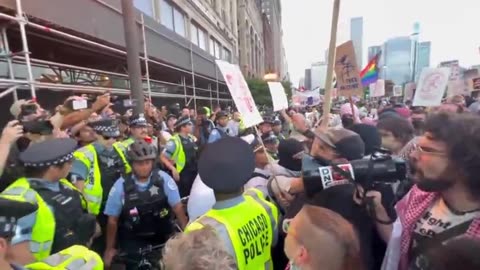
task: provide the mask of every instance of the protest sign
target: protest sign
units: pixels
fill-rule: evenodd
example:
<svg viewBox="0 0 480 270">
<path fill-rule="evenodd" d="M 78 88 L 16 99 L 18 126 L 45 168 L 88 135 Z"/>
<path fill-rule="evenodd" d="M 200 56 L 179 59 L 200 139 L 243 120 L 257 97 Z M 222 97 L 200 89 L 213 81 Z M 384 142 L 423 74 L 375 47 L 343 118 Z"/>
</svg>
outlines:
<svg viewBox="0 0 480 270">
<path fill-rule="evenodd" d="M 477 78 L 472 78 L 469 82 L 469 88 L 470 92 L 476 91 L 480 91 L 480 77 L 475 77 Z"/>
<path fill-rule="evenodd" d="M 380 79 L 376 82 L 369 85 L 370 92 L 370 96 L 373 97 L 380 97 L 385 96 L 385 81 Z"/>
<path fill-rule="evenodd" d="M 253 98 L 247 84 L 239 67 L 237 66 L 221 60 L 216 60 L 216 64 L 217 64 L 223 76 L 232 97 L 238 110 L 242 115 L 245 127 L 250 127 L 258 124 L 262 122 L 263 120 L 257 108 Z"/>
<path fill-rule="evenodd" d="M 440 105 L 443 96 L 447 85 L 450 73 L 450 68 L 424 68 L 420 76 L 418 87 L 417 87 L 413 101 L 413 106 L 436 106 Z"/>
<path fill-rule="evenodd" d="M 459 61 L 457 60 L 452 61 L 441 62 L 439 67 L 443 67 L 451 69 L 450 70 L 449 80 L 447 86 L 447 96 L 450 97 L 456 95 L 461 95 L 466 93 L 465 90 L 465 86 L 463 80 L 461 76 L 460 71 Z"/>
<path fill-rule="evenodd" d="M 416 88 L 416 84 L 414 82 L 410 82 L 405 85 L 404 99 L 403 100 L 404 102 L 408 100 L 410 100 L 410 102 L 413 98 L 414 92 Z"/>
<path fill-rule="evenodd" d="M 294 90 L 292 94 L 292 101 L 294 106 L 298 107 L 315 106 L 321 103 L 322 99 L 321 100 L 319 89 L 317 88 L 316 90 L 304 91 L 296 91 Z"/>
<path fill-rule="evenodd" d="M 359 73 L 359 69 L 357 65 L 353 43 L 352 41 L 349 41 L 343 44 L 342 44 L 336 48 L 335 71 L 336 76 L 337 80 L 337 87 L 338 95 L 348 97 L 355 95 L 361 96 L 363 93 L 363 89 Z"/>
<path fill-rule="evenodd" d="M 403 90 L 401 85 L 395 85 L 393 88 L 393 96 L 395 97 L 402 96 L 403 92 Z"/>
<path fill-rule="evenodd" d="M 283 86 L 280 82 L 268 82 L 268 84 L 272 100 L 274 111 L 280 111 L 288 108 L 288 102 L 284 87 Z"/>
</svg>

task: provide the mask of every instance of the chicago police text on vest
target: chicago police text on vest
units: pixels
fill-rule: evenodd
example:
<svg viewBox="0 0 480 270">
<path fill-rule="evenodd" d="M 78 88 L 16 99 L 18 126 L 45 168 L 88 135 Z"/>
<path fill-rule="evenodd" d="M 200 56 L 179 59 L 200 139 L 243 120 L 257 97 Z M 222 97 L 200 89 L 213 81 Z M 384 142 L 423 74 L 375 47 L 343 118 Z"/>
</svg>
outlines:
<svg viewBox="0 0 480 270">
<path fill-rule="evenodd" d="M 261 214 L 248 221 L 238 229 L 238 235 L 240 239 L 241 243 L 243 247 L 243 252 L 245 260 L 245 264 L 248 264 L 250 260 L 256 259 L 254 258 L 261 255 L 265 252 L 264 248 L 269 246 L 269 235 L 268 220 L 264 214 Z"/>
</svg>

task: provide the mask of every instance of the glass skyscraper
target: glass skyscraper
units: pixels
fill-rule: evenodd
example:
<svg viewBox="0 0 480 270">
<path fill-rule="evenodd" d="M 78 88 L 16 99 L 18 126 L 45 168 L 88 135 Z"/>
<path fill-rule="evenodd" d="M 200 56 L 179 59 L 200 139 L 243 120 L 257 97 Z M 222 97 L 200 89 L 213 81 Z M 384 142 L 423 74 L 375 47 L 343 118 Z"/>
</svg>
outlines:
<svg viewBox="0 0 480 270">
<path fill-rule="evenodd" d="M 382 77 L 388 80 L 392 80 L 395 84 L 400 85 L 407 82 L 411 81 L 412 73 L 412 40 L 408 37 L 398 37 L 387 40 L 384 45 L 384 49 L 382 55 L 383 60 L 384 64 L 384 73 Z"/>
<path fill-rule="evenodd" d="M 363 17 L 356 17 L 358 18 L 353 18 L 351 19 L 350 30 L 351 39 L 353 42 L 354 47 L 357 60 L 357 64 L 359 69 L 363 69 L 363 61 L 362 63 L 363 55 Z"/>
<path fill-rule="evenodd" d="M 430 66 L 430 64 L 431 42 L 427 41 L 429 42 L 419 42 L 417 46 L 417 56 L 415 72 L 415 81 L 417 82 L 423 69 Z"/>
</svg>

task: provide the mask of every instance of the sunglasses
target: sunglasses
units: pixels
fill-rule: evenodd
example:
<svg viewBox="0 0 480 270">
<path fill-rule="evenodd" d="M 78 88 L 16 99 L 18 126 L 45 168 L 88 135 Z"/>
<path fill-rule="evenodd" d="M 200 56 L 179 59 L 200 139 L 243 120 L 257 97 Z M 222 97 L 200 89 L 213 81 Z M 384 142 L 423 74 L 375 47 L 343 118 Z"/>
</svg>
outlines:
<svg viewBox="0 0 480 270">
<path fill-rule="evenodd" d="M 116 139 L 117 137 L 106 136 L 102 135 L 103 139 L 108 140 Z"/>
</svg>

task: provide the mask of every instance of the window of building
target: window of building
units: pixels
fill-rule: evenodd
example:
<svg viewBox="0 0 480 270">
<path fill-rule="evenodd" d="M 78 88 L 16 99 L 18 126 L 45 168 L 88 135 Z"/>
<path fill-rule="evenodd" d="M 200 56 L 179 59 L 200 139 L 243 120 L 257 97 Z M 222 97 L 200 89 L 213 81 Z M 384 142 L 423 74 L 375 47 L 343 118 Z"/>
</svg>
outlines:
<svg viewBox="0 0 480 270">
<path fill-rule="evenodd" d="M 185 17 L 183 13 L 181 12 L 176 8 L 173 9 L 174 24 L 174 28 L 176 33 L 184 37 L 186 36 L 185 33 Z"/>
<path fill-rule="evenodd" d="M 231 53 L 229 49 L 228 51 L 228 49 L 224 47 L 223 50 L 223 59 L 228 62 L 231 62 Z"/>
<path fill-rule="evenodd" d="M 206 39 L 207 35 L 206 31 L 205 31 L 200 28 L 198 28 L 198 45 L 201 49 L 206 50 L 207 50 L 207 48 L 206 44 L 207 40 Z"/>
<path fill-rule="evenodd" d="M 151 0 L 134 0 L 133 2 L 135 7 L 142 12 L 151 17 L 154 17 L 153 1 Z"/>
<path fill-rule="evenodd" d="M 192 43 L 193 43 L 202 49 L 205 50 L 207 49 L 206 44 L 206 35 L 207 37 L 206 31 L 205 31 L 194 23 L 192 21 L 191 26 L 191 34 L 190 38 Z"/>
<path fill-rule="evenodd" d="M 161 0 L 160 6 L 161 16 L 161 24 L 165 26 L 171 30 L 174 30 L 173 17 L 173 6 L 165 0 Z"/>
<path fill-rule="evenodd" d="M 184 37 L 186 36 L 185 23 L 185 17 L 181 10 L 177 8 L 168 1 L 166 0 L 161 0 L 160 5 L 160 20 L 162 24 L 171 30 Z"/>
<path fill-rule="evenodd" d="M 214 56 L 218 59 L 222 59 L 222 50 L 223 48 L 221 44 L 216 39 L 212 38 L 210 38 L 210 54 Z"/>
</svg>

